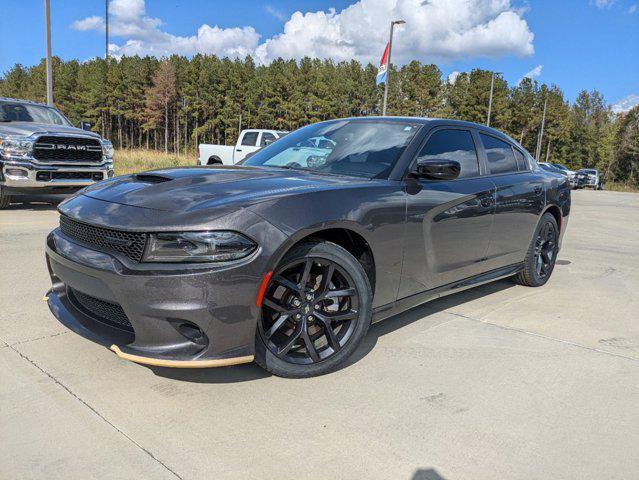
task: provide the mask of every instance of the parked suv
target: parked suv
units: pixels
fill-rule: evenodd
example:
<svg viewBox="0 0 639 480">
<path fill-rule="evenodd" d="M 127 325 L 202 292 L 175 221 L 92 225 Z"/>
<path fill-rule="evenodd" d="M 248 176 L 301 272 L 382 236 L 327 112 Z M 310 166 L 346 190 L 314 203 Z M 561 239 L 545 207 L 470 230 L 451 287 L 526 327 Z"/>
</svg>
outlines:
<svg viewBox="0 0 639 480">
<path fill-rule="evenodd" d="M 580 169 L 577 173 L 577 188 L 582 188 L 589 187 L 598 190 L 603 190 L 604 183 L 603 179 L 603 175 L 595 169 Z"/>
<path fill-rule="evenodd" d="M 0 98 L 0 208 L 7 208 L 13 195 L 36 194 L 57 194 L 72 193 L 85 186 L 113 176 L 113 148 L 111 142 L 102 139 L 98 134 L 73 126 L 65 116 L 49 105 L 23 100 Z M 91 126 L 83 123 L 83 127 L 87 129 Z"/>
</svg>

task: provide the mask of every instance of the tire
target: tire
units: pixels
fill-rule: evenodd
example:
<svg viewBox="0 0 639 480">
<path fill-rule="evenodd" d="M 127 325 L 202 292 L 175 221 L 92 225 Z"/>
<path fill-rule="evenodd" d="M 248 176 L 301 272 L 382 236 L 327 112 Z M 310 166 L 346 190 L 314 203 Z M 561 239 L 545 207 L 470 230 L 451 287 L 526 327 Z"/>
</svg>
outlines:
<svg viewBox="0 0 639 480">
<path fill-rule="evenodd" d="M 536 228 L 524 261 L 524 267 L 522 271 L 513 278 L 515 282 L 521 285 L 533 287 L 538 287 L 544 285 L 548 280 L 553 272 L 558 251 L 559 228 L 553 215 L 549 213 L 545 213 L 541 218 Z"/>
<path fill-rule="evenodd" d="M 331 242 L 318 240 L 306 242 L 292 248 L 284 257 L 276 268 L 266 289 L 256 335 L 255 350 L 255 362 L 274 375 L 290 378 L 306 378 L 325 374 L 340 368 L 355 351 L 368 331 L 372 313 L 372 293 L 369 280 L 362 265 L 345 249 Z"/>
<path fill-rule="evenodd" d="M 4 209 L 8 207 L 10 204 L 12 199 L 10 195 L 4 193 L 3 190 L 2 186 L 0 186 L 0 209 Z"/>
</svg>

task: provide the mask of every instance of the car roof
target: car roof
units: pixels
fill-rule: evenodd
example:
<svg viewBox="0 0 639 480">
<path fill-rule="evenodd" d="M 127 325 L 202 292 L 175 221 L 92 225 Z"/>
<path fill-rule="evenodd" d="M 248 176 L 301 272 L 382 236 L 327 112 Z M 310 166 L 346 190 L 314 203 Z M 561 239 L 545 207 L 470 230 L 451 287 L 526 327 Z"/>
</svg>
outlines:
<svg viewBox="0 0 639 480">
<path fill-rule="evenodd" d="M 525 149 L 516 141 L 507 135 L 500 131 L 484 125 L 473 122 L 451 119 L 427 117 L 395 116 L 368 116 L 364 117 L 352 117 L 330 120 L 327 122 L 343 120 L 364 121 L 376 120 L 390 122 L 407 123 L 419 123 L 432 128 L 440 126 L 455 126 L 469 128 L 473 128 L 481 131 L 501 138 L 517 146 L 525 151 Z"/>
<path fill-rule="evenodd" d="M 0 102 L 6 102 L 15 103 L 28 104 L 41 106 L 55 108 L 45 103 L 28 100 L 11 98 L 9 97 L 0 97 Z"/>
</svg>

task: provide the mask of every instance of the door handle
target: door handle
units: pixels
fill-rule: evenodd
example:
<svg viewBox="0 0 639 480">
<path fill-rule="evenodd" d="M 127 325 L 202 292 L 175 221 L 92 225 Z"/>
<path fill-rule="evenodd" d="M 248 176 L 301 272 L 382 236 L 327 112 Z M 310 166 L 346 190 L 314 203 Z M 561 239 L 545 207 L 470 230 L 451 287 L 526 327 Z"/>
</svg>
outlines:
<svg viewBox="0 0 639 480">
<path fill-rule="evenodd" d="M 236 151 L 239 152 L 243 151 L 241 150 L 243 149 L 237 149 L 236 147 Z"/>
</svg>

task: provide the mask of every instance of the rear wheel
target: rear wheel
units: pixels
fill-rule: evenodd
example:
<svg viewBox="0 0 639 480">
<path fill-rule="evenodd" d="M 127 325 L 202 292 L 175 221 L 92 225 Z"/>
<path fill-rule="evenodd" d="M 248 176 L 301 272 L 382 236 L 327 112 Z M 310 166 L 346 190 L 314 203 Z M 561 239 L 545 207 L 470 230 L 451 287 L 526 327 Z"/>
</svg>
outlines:
<svg viewBox="0 0 639 480">
<path fill-rule="evenodd" d="M 256 335 L 255 361 L 274 375 L 297 378 L 308 377 L 324 374 L 339 368 L 355 350 L 365 335 L 370 324 L 372 295 L 368 278 L 362 266 L 348 251 L 332 242 L 307 242 L 293 248 L 283 259 L 274 272 L 264 295 L 261 314 Z"/>
<path fill-rule="evenodd" d="M 2 209 L 6 208 L 10 205 L 11 201 L 11 196 L 5 193 L 3 188 L 4 187 L 0 186 L 0 209 Z"/>
<path fill-rule="evenodd" d="M 550 277 L 554 268 L 558 249 L 559 230 L 555 219 L 553 215 L 549 213 L 545 213 L 541 218 L 535 232 L 524 262 L 524 268 L 514 279 L 516 283 L 527 286 L 535 287 L 544 285 Z"/>
</svg>

